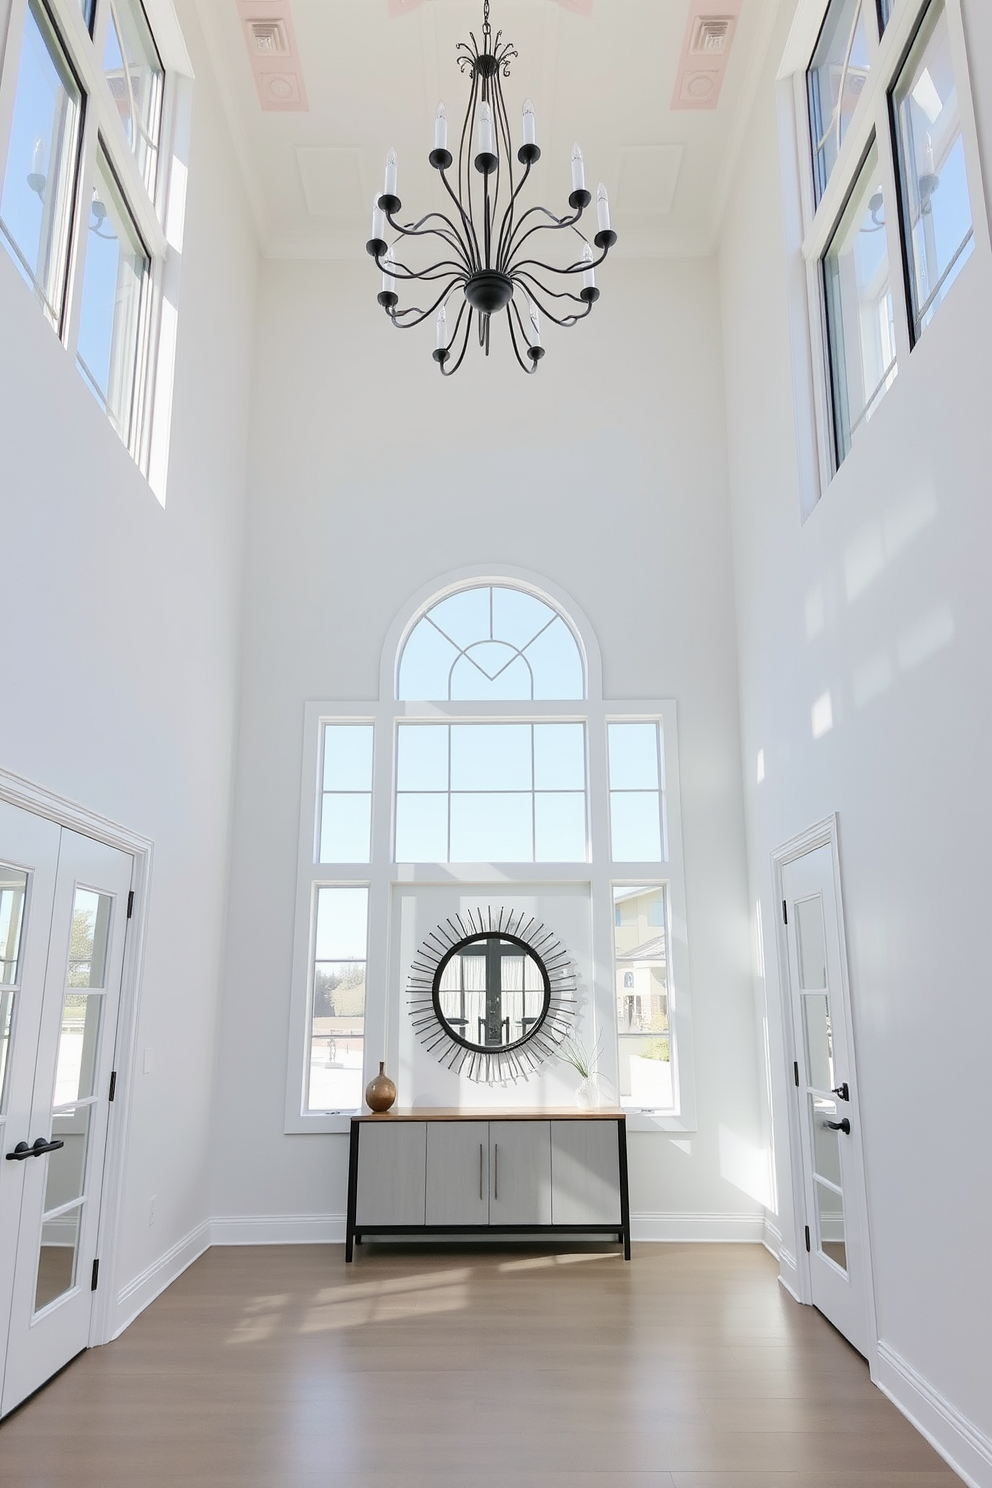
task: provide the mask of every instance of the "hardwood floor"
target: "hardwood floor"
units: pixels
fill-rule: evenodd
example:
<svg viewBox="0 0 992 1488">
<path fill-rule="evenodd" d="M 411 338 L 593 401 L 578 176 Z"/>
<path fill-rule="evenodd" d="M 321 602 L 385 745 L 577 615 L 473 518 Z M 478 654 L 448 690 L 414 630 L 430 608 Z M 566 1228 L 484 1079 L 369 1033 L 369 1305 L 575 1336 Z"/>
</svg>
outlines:
<svg viewBox="0 0 992 1488">
<path fill-rule="evenodd" d="M 869 1381 L 864 1362 L 816 1312 L 795 1304 L 777 1284 L 774 1260 L 759 1246 L 638 1245 L 629 1264 L 602 1250 L 368 1247 L 346 1268 L 341 1247 L 214 1248 L 198 1261 L 112 1345 L 89 1351 L 0 1426 L 0 1478 L 5 1488 L 444 1488 L 955 1488 L 961 1481 Z"/>
</svg>

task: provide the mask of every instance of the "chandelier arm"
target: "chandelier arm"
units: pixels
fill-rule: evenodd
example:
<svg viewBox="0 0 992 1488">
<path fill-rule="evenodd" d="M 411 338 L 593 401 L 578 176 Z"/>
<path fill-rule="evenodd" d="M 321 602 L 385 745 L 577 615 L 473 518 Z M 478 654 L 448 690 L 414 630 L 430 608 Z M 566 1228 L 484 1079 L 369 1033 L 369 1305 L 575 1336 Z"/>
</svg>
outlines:
<svg viewBox="0 0 992 1488">
<path fill-rule="evenodd" d="M 606 258 L 608 250 L 604 250 L 599 258 L 593 259 L 588 261 L 580 260 L 571 265 L 564 267 L 555 266 L 536 259 L 519 259 L 506 271 L 512 275 L 527 267 L 536 267 L 546 272 L 565 276 L 581 274 L 602 264 Z"/>
<path fill-rule="evenodd" d="M 531 359 L 529 367 L 521 356 L 513 324 L 513 320 L 510 310 L 515 310 L 522 334 L 528 347 L 530 346 L 519 312 L 512 301 L 507 308 L 508 323 L 511 342 L 516 359 L 522 370 L 529 375 L 537 370 L 537 360 Z"/>
<path fill-rule="evenodd" d="M 496 268 L 501 272 L 505 272 L 510 252 L 510 247 L 514 233 L 514 209 L 516 202 L 528 179 L 532 168 L 532 163 L 528 160 L 525 165 L 524 172 L 517 186 L 513 191 L 504 214 L 501 226 L 497 256 Z"/>
<path fill-rule="evenodd" d="M 387 221 L 400 237 L 418 237 L 437 236 L 461 254 L 464 266 L 468 272 L 472 271 L 473 265 L 470 257 L 454 225 L 442 214 L 433 212 L 428 214 L 417 223 L 407 226 L 400 225 L 391 215 L 387 214 Z M 422 229 L 421 224 L 436 216 L 450 224 L 451 232 L 437 227 Z M 379 268 L 383 268 L 378 256 L 374 255 Z"/>
<path fill-rule="evenodd" d="M 447 175 L 446 169 L 440 168 L 439 173 L 443 184 L 459 213 L 465 230 L 465 244 L 467 261 L 471 271 L 479 268 L 479 260 L 478 243 L 473 222 L 466 212 L 461 200 L 452 187 Z"/>
<path fill-rule="evenodd" d="M 466 271 L 465 265 L 453 260 L 441 260 L 429 266 L 422 271 L 414 271 L 401 262 L 394 261 L 388 265 L 376 254 L 375 261 L 381 272 L 404 282 L 421 281 L 429 282 L 450 274 L 455 280 L 466 280 L 472 270 Z"/>
<path fill-rule="evenodd" d="M 441 304 L 449 296 L 458 280 L 452 279 L 430 307 L 424 310 L 419 307 L 412 307 L 402 310 L 398 310 L 394 307 L 387 310 L 389 317 L 399 329 L 412 328 L 422 323 L 438 310 Z M 415 315 L 417 319 L 407 319 Z"/>
<path fill-rule="evenodd" d="M 582 216 L 584 208 L 574 209 L 574 216 L 558 218 L 547 208 L 540 205 L 528 209 L 520 218 L 515 231 L 519 232 L 529 217 L 542 214 L 551 220 L 544 222 L 539 222 L 523 233 L 515 243 L 511 241 L 507 251 L 507 259 L 521 247 L 524 241 L 534 233 L 544 230 L 555 230 L 567 228 L 574 228 Z"/>
<path fill-rule="evenodd" d="M 443 376 L 450 376 L 457 372 L 463 361 L 468 347 L 474 311 L 468 306 L 468 315 L 461 350 L 453 366 L 449 368 L 446 360 L 440 363 L 440 369 Z M 461 321 L 461 311 L 457 320 Z M 458 322 L 456 322 L 456 337 Z"/>
<path fill-rule="evenodd" d="M 472 188 L 472 172 L 471 153 L 472 143 L 475 133 L 479 83 L 478 74 L 473 66 L 472 87 L 459 146 L 458 197 L 471 228 L 478 266 L 482 267 L 483 259 L 476 228 Z"/>
<path fill-rule="evenodd" d="M 560 327 L 570 327 L 590 313 L 593 301 L 581 301 L 575 295 L 556 293 L 536 279 L 529 276 L 530 283 L 522 287 L 544 316 Z M 570 313 L 563 317 L 554 314 L 541 299 L 538 292 L 556 299 L 566 299 L 583 306 L 583 308 Z"/>
</svg>

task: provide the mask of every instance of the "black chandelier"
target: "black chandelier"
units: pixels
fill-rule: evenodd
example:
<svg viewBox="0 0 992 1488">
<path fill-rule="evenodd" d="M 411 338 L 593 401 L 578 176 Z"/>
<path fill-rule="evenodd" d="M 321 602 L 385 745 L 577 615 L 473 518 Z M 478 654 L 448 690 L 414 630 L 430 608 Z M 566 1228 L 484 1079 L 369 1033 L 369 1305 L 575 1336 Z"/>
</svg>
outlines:
<svg viewBox="0 0 992 1488">
<path fill-rule="evenodd" d="M 483 44 L 459 42 L 456 50 L 460 69 L 471 76 L 470 96 L 458 148 L 457 180 L 448 177 L 454 159 L 447 147 L 447 116 L 443 103 L 437 109 L 434 147 L 429 156 L 454 206 L 451 216 L 433 210 L 415 222 L 404 224 L 395 219 L 402 205 L 397 193 L 397 157 L 394 149 L 387 155 L 384 189 L 373 204 L 372 235 L 365 247 L 384 275 L 378 301 L 396 326 L 410 329 L 436 314 L 437 343 L 433 355 L 443 375 L 453 375 L 464 359 L 476 316 L 479 343 L 489 355 L 491 318 L 505 310 L 516 360 L 525 372 L 533 373 L 543 355 L 541 317 L 567 328 L 589 314 L 599 295 L 594 273 L 618 238 L 611 229 L 608 196 L 601 183 L 597 195 L 598 228 L 590 244 L 577 225 L 593 197 L 585 187 L 583 156 L 577 144 L 572 151 L 571 214 L 560 217 L 541 205 L 521 211 L 517 202 L 533 166 L 540 158 L 533 105 L 526 99 L 522 113 L 523 141 L 515 156 L 523 169 L 515 178 L 509 122 L 501 84 L 518 52 L 490 28 L 490 0 L 484 0 Z M 536 233 L 573 232 L 582 245 L 578 258 L 556 265 L 534 257 Z M 401 240 L 433 239 L 444 256 L 423 270 L 397 260 L 394 250 Z M 430 285 L 428 307 L 399 308 L 397 285 L 413 280 Z M 449 336 L 448 304 L 458 291 L 457 314 Z M 398 235 L 391 246 L 386 239 L 386 224 Z M 581 276 L 579 292 L 570 286 Z"/>
</svg>

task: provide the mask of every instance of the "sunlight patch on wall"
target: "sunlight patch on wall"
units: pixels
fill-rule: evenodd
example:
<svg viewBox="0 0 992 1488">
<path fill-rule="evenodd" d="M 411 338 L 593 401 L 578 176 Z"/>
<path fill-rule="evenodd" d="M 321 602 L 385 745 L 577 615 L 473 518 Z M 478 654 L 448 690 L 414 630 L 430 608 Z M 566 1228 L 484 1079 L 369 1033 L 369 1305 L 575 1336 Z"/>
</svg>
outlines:
<svg viewBox="0 0 992 1488">
<path fill-rule="evenodd" d="M 814 739 L 820 739 L 832 730 L 834 721 L 831 693 L 827 691 L 817 698 L 811 708 L 811 723 L 812 735 Z"/>
<path fill-rule="evenodd" d="M 719 1129 L 720 1172 L 722 1177 L 748 1196 L 766 1207 L 771 1208 L 773 1203 L 770 1154 L 767 1148 L 754 1145 L 722 1124 Z"/>
</svg>

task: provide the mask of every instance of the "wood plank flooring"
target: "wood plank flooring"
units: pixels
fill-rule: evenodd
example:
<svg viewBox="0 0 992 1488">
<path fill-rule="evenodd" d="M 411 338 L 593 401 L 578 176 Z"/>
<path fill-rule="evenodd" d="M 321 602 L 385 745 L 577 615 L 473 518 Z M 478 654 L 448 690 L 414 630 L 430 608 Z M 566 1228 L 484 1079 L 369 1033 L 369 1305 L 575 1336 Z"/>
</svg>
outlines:
<svg viewBox="0 0 992 1488">
<path fill-rule="evenodd" d="M 869 1381 L 865 1363 L 815 1311 L 799 1306 L 778 1286 L 773 1258 L 758 1246 L 635 1245 L 633 1262 L 594 1248 L 363 1247 L 354 1265 L 345 1267 L 342 1247 L 213 1248 L 112 1344 L 89 1351 L 0 1426 L 0 1480 L 6 1488 L 458 1488 L 959 1488 L 960 1480 Z"/>
</svg>

